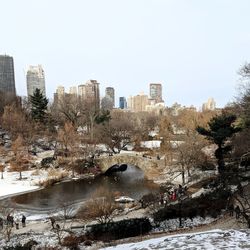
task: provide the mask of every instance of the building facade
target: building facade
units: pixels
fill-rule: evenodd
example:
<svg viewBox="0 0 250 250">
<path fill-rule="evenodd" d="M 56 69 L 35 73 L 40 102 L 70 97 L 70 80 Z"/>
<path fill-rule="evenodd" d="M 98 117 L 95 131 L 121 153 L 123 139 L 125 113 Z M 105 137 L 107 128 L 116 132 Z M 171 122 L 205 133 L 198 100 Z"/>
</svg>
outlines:
<svg viewBox="0 0 250 250">
<path fill-rule="evenodd" d="M 100 98 L 99 83 L 95 80 L 88 80 L 86 83 L 78 86 L 78 94 L 82 99 L 84 101 L 93 105 L 97 111 L 100 107 Z"/>
<path fill-rule="evenodd" d="M 71 86 L 69 89 L 69 94 L 76 96 L 77 96 L 77 87 L 75 86 Z"/>
<path fill-rule="evenodd" d="M 7 55 L 0 55 L 0 91 L 4 93 L 8 93 L 11 94 L 16 95 L 15 83 L 14 64 L 13 57 L 11 57 Z"/>
<path fill-rule="evenodd" d="M 127 102 L 125 97 L 119 97 L 119 108 L 122 109 L 127 109 Z"/>
<path fill-rule="evenodd" d="M 131 111 L 138 112 L 146 111 L 146 106 L 147 106 L 149 101 L 148 100 L 148 96 L 142 93 L 141 94 L 134 96 L 130 96 L 128 99 L 128 107 Z"/>
<path fill-rule="evenodd" d="M 150 83 L 150 99 L 156 100 L 155 101 L 155 103 L 159 103 L 163 102 L 162 97 L 162 84 L 156 83 Z"/>
<path fill-rule="evenodd" d="M 35 90 L 38 89 L 42 92 L 44 96 L 46 96 L 45 81 L 45 76 L 44 71 L 41 65 L 37 65 L 39 66 L 29 66 L 29 67 L 26 74 L 27 89 L 27 93 L 28 97 L 34 94 Z"/>
<path fill-rule="evenodd" d="M 105 90 L 105 97 L 110 99 L 112 103 L 112 107 L 114 108 L 115 106 L 115 91 L 113 87 L 107 87 Z"/>
<path fill-rule="evenodd" d="M 208 111 L 208 110 L 212 111 L 216 109 L 216 103 L 214 99 L 213 98 L 209 98 L 207 102 L 205 103 L 203 103 L 202 107 L 202 111 Z"/>
</svg>

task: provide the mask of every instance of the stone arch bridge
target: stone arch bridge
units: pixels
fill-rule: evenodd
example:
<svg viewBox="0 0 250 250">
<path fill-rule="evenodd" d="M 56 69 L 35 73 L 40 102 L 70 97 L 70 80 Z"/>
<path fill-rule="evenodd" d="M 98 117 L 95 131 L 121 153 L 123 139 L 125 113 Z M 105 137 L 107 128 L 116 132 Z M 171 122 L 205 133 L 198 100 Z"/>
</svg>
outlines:
<svg viewBox="0 0 250 250">
<path fill-rule="evenodd" d="M 143 171 L 146 178 L 150 180 L 154 180 L 155 178 L 159 176 L 161 171 L 164 166 L 163 160 L 151 159 L 148 157 L 144 157 L 140 155 L 130 154 L 115 154 L 117 155 L 101 157 L 97 159 L 97 163 L 99 166 L 101 171 L 104 173 L 111 167 L 116 164 L 120 165 L 123 164 L 133 165 L 139 168 Z"/>
</svg>

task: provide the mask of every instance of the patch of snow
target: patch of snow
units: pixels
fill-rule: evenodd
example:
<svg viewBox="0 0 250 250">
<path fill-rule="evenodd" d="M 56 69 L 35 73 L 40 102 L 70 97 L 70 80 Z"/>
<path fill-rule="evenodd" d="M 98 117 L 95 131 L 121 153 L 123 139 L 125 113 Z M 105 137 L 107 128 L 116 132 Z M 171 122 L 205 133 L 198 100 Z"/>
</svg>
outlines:
<svg viewBox="0 0 250 250">
<path fill-rule="evenodd" d="M 33 191 L 40 188 L 39 186 L 35 184 L 34 179 L 36 178 L 31 174 L 35 171 L 23 171 L 22 174 L 22 180 L 19 180 L 19 173 L 17 172 L 4 172 L 4 179 L 0 179 L 0 199 L 3 199 L 11 195 L 32 191 Z"/>
<path fill-rule="evenodd" d="M 153 140 L 149 141 L 142 141 L 141 143 L 141 147 L 148 148 L 160 148 L 161 142 L 160 140 Z"/>
<path fill-rule="evenodd" d="M 116 202 L 125 203 L 132 202 L 136 201 L 135 200 L 127 196 L 120 196 L 120 197 L 115 199 Z"/>
<path fill-rule="evenodd" d="M 207 249 L 211 250 L 224 249 L 250 249 L 250 234 L 249 230 L 224 230 L 226 231 L 218 230 L 209 231 L 189 234 L 182 234 L 151 239 L 140 242 L 134 243 L 123 244 L 111 247 L 103 248 L 101 249 L 110 250 L 114 249 L 119 250 L 125 250 L 154 249 L 183 249 L 181 250 L 190 249 Z"/>
<path fill-rule="evenodd" d="M 188 218 L 186 219 L 182 219 L 182 228 L 192 228 L 192 227 L 201 225 L 208 224 L 216 220 L 218 219 L 216 219 L 211 217 L 207 217 L 203 218 L 199 216 L 197 216 L 192 219 Z M 155 228 L 154 231 L 170 231 L 177 230 L 180 228 L 179 225 L 179 220 L 178 218 L 176 219 L 171 219 L 163 221 L 160 223 L 159 227 Z"/>
<path fill-rule="evenodd" d="M 193 198 L 199 197 L 201 194 L 206 194 L 211 192 L 213 190 L 209 189 L 206 189 L 203 188 L 199 189 L 199 190 L 190 196 Z"/>
</svg>

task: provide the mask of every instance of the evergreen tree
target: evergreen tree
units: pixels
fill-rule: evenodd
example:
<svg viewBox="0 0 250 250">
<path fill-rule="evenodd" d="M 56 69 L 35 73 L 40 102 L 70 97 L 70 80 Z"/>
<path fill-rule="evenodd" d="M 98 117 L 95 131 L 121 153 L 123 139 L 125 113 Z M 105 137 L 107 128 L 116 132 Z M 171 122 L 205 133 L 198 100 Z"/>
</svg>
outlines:
<svg viewBox="0 0 250 250">
<path fill-rule="evenodd" d="M 212 118 L 208 123 L 209 129 L 204 128 L 199 126 L 196 129 L 198 133 L 204 136 L 209 140 L 216 144 L 218 147 L 215 152 L 215 156 L 217 160 L 219 173 L 222 174 L 225 172 L 225 168 L 224 155 L 230 151 L 231 150 L 231 146 L 229 144 L 227 140 L 233 136 L 233 134 L 234 134 L 240 130 L 240 128 L 234 126 L 233 122 L 234 123 L 236 119 L 236 115 L 227 114 L 223 114 Z"/>
<path fill-rule="evenodd" d="M 36 89 L 33 94 L 33 95 L 30 96 L 31 110 L 31 115 L 33 120 L 43 123 L 45 122 L 44 117 L 45 119 L 47 109 L 48 101 L 48 100 L 43 94 L 40 90 L 41 89 L 36 88 Z"/>
</svg>

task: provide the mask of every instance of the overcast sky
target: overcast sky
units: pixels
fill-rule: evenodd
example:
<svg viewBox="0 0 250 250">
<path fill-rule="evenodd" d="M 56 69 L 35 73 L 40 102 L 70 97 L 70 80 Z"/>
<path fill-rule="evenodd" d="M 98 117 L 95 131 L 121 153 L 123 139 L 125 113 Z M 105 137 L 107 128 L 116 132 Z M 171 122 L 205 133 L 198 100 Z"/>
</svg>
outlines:
<svg viewBox="0 0 250 250">
<path fill-rule="evenodd" d="M 244 0 L 75 0 L 0 0 L 1 13 L 0 18 L 0 54 L 7 54 L 14 57 L 17 94 L 26 95 L 25 69 L 30 65 L 42 64 L 45 71 L 47 95 L 51 98 L 58 84 L 67 87 L 84 83 L 89 79 L 97 79 L 100 83 L 102 96 L 106 87 L 111 86 L 115 88 L 116 96 L 126 96 L 139 94 L 140 92 L 149 93 L 149 82 L 163 83 L 163 96 L 167 106 L 171 106 L 175 101 L 187 106 L 192 105 L 199 106 L 210 97 L 214 97 L 220 108 L 230 101 L 236 93 L 236 89 L 238 77 L 237 72 L 242 64 L 250 60 L 250 0 Z"/>
</svg>

